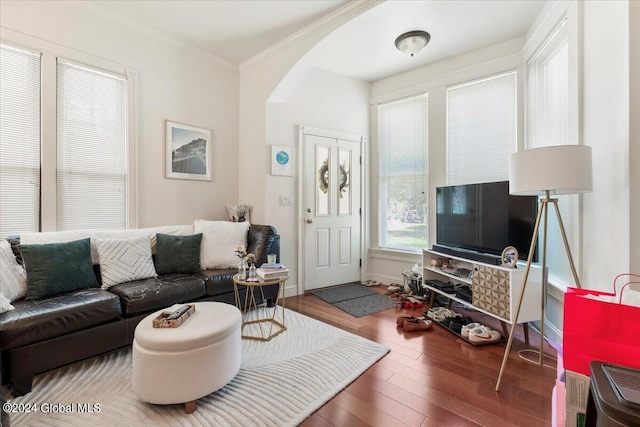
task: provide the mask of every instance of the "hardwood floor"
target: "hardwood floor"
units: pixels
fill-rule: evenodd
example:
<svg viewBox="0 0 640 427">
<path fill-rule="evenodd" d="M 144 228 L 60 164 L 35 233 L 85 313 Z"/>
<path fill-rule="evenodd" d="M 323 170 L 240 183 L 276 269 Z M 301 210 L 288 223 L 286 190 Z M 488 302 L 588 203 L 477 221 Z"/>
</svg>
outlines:
<svg viewBox="0 0 640 427">
<path fill-rule="evenodd" d="M 551 426 L 551 395 L 555 381 L 555 362 L 545 357 L 545 363 L 554 367 L 543 367 L 521 360 L 517 351 L 527 348 L 539 348 L 539 335 L 530 330 L 530 346 L 525 345 L 521 326 L 519 326 L 499 393 L 494 390 L 506 344 L 474 347 L 436 324 L 428 331 L 405 333 L 396 327 L 396 316 L 401 315 L 419 315 L 423 309 L 392 309 L 357 319 L 310 294 L 286 298 L 287 308 L 387 346 L 392 350 L 388 354 L 301 424 L 305 427 L 348 426 L 410 426 L 415 427 L 438 426 Z M 500 331 L 499 322 L 486 315 L 474 313 L 471 318 Z M 555 351 L 545 344 L 545 353 L 555 357 Z M 373 288 L 382 294 L 387 290 L 385 286 Z M 454 307 L 453 311 L 464 311 Z"/>
</svg>

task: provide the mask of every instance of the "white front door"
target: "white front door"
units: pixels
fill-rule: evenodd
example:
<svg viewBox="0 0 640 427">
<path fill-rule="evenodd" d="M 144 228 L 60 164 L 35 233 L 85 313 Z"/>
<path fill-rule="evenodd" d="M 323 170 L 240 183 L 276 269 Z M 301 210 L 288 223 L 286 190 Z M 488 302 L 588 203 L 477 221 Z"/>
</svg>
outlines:
<svg viewBox="0 0 640 427">
<path fill-rule="evenodd" d="M 305 169 L 303 214 L 304 228 L 304 288 L 308 290 L 356 281 L 360 281 L 361 209 L 361 142 L 333 137 L 304 134 Z"/>
</svg>

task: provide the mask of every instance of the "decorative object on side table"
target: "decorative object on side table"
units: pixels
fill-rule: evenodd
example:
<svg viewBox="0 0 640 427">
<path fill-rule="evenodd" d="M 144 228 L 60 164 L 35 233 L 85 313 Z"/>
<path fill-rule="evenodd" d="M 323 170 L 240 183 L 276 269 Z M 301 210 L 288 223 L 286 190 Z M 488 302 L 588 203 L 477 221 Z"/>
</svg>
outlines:
<svg viewBox="0 0 640 427">
<path fill-rule="evenodd" d="M 252 253 L 247 254 L 245 245 L 238 245 L 234 251 L 236 255 L 240 260 L 238 267 L 238 276 L 241 281 L 247 279 L 247 273 L 253 265 L 254 271 L 253 277 L 255 277 L 255 255 Z"/>
<path fill-rule="evenodd" d="M 509 268 L 515 268 L 518 260 L 518 252 L 516 248 L 512 246 L 507 246 L 503 251 L 501 257 L 502 265 Z"/>
<path fill-rule="evenodd" d="M 268 265 L 272 265 L 276 264 L 277 260 L 277 254 L 273 253 L 267 255 L 267 263 Z"/>
<path fill-rule="evenodd" d="M 533 255 L 538 239 L 538 233 L 543 217 L 542 256 L 542 290 L 541 307 L 539 365 L 543 367 L 544 326 L 546 317 L 547 291 L 547 237 L 549 204 L 554 206 L 559 226 L 576 287 L 581 287 L 574 264 L 564 226 L 558 206 L 558 198 L 551 199 L 551 195 L 564 195 L 592 192 L 592 148 L 584 145 L 558 145 L 520 151 L 512 154 L 510 160 L 509 186 L 511 195 L 521 196 L 542 195 L 539 201 L 540 205 L 533 234 L 521 293 L 514 318 L 518 319 L 527 284 L 527 280 L 533 259 Z M 495 389 L 499 391 L 501 381 L 506 365 L 511 347 L 517 321 L 513 321 Z"/>
<path fill-rule="evenodd" d="M 259 268 L 257 268 L 256 273 L 258 278 L 265 281 L 272 280 L 283 277 L 287 277 L 289 273 L 289 269 L 285 265 L 281 263 L 276 263 L 272 264 L 264 264 Z"/>
<path fill-rule="evenodd" d="M 210 130 L 165 120 L 165 174 L 166 178 L 211 181 L 211 132 Z"/>
</svg>

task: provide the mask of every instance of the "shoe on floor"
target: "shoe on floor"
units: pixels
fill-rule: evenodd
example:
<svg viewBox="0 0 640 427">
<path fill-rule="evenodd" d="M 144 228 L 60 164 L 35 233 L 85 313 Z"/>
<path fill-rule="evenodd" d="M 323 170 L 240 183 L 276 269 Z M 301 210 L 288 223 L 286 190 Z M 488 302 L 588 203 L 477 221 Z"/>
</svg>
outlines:
<svg viewBox="0 0 640 427">
<path fill-rule="evenodd" d="M 480 323 L 474 322 L 463 326 L 461 329 L 461 335 L 466 338 L 469 338 L 469 331 L 477 328 L 482 326 Z"/>
<path fill-rule="evenodd" d="M 397 327 L 402 327 L 405 322 L 408 321 L 412 321 L 417 320 L 417 318 L 413 316 L 401 316 L 397 317 Z"/>
<path fill-rule="evenodd" d="M 375 280 L 367 280 L 363 282 L 362 281 L 361 285 L 369 287 L 376 286 L 382 285 L 381 284 L 381 283 Z"/>
<path fill-rule="evenodd" d="M 476 328 L 469 331 L 469 341 L 475 344 L 487 343 L 491 343 L 498 342 L 502 337 L 500 333 L 489 328 L 485 326 L 480 327 Z"/>
<path fill-rule="evenodd" d="M 447 317 L 448 313 L 449 315 L 451 311 L 443 307 L 432 307 L 426 312 L 422 314 L 425 314 L 429 318 L 440 323 L 444 321 Z"/>
<path fill-rule="evenodd" d="M 401 286 L 395 283 L 391 283 L 387 288 L 388 291 L 393 292 L 397 292 L 401 290 Z"/>
<path fill-rule="evenodd" d="M 457 316 L 457 317 L 449 319 L 449 323 L 448 325 L 449 329 L 450 329 L 458 334 L 461 334 L 461 330 L 463 326 L 467 323 L 465 319 L 461 316 Z"/>
<path fill-rule="evenodd" d="M 405 332 L 410 332 L 426 330 L 431 328 L 433 323 L 431 320 L 419 319 L 404 322 L 402 327 Z"/>
</svg>

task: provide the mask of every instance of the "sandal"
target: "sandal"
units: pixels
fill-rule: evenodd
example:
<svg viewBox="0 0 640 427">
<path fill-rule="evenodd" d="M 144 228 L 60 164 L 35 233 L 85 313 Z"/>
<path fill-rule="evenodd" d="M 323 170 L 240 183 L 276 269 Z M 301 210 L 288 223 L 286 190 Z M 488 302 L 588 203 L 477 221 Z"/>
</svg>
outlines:
<svg viewBox="0 0 640 427">
<path fill-rule="evenodd" d="M 397 317 L 397 327 L 403 327 L 403 324 L 408 321 L 412 321 L 417 320 L 417 318 L 413 316 L 401 316 Z"/>
<path fill-rule="evenodd" d="M 427 320 L 419 318 L 414 321 L 405 321 L 403 324 L 403 330 L 406 332 L 411 332 L 425 330 L 430 329 L 433 323 L 431 320 Z"/>
</svg>

